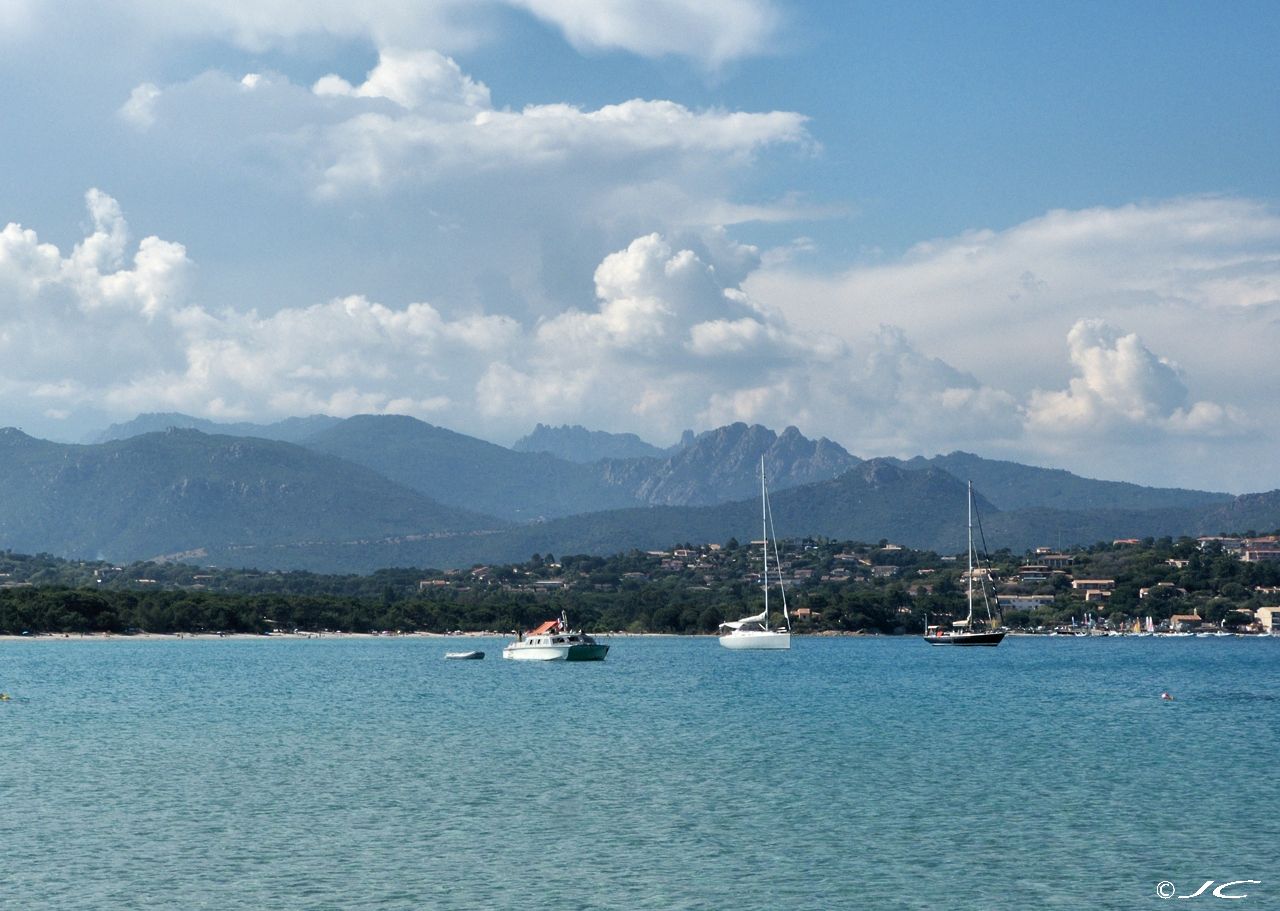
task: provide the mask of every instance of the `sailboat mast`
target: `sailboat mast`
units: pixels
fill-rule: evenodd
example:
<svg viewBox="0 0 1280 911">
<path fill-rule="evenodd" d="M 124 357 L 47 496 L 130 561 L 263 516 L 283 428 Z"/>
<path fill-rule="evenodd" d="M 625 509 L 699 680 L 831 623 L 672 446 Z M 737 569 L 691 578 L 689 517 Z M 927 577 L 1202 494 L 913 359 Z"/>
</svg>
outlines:
<svg viewBox="0 0 1280 911">
<path fill-rule="evenodd" d="M 966 629 L 972 624 L 973 610 L 973 524 L 972 513 L 973 507 L 972 482 L 969 480 L 967 492 L 968 526 L 968 545 L 967 550 L 968 574 L 968 615 L 966 623 Z"/>
<path fill-rule="evenodd" d="M 762 520 L 762 543 L 764 560 L 763 565 L 763 574 L 762 578 L 764 595 L 764 629 L 769 630 L 769 609 L 768 598 L 769 594 L 768 581 L 768 530 L 764 456 L 762 454 L 761 459 Z"/>
</svg>

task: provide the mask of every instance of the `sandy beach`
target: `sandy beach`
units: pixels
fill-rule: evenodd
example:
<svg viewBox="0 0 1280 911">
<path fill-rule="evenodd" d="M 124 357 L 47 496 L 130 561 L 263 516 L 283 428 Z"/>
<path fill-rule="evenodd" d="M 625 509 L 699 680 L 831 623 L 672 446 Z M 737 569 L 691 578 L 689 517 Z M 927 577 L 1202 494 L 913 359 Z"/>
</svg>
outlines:
<svg viewBox="0 0 1280 911">
<path fill-rule="evenodd" d="M 0 634 L 0 642 L 7 641 L 150 641 L 246 639 L 342 639 L 419 638 L 453 639 L 504 636 L 509 634 L 498 632 L 435 633 L 427 632 L 398 632 L 364 633 L 334 631 L 306 632 L 300 631 L 263 634 L 243 633 L 159 633 L 143 632 L 131 634 L 103 633 L 46 633 L 26 635 Z"/>
</svg>

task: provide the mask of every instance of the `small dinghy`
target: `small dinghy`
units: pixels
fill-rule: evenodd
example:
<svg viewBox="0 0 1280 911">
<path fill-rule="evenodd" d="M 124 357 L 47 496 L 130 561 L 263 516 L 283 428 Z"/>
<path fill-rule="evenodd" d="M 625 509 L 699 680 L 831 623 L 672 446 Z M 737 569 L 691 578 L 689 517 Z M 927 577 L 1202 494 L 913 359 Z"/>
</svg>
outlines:
<svg viewBox="0 0 1280 911">
<path fill-rule="evenodd" d="M 485 658 L 485 652 L 474 650 L 473 651 L 457 652 L 449 652 L 445 654 L 445 659 L 460 660 L 477 660 Z"/>
</svg>

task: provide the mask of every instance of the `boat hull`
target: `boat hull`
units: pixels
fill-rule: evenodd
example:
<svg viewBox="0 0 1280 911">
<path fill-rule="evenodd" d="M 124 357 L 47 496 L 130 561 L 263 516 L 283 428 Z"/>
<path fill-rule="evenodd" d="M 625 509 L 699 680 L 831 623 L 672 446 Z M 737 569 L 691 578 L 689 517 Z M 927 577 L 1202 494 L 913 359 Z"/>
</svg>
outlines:
<svg viewBox="0 0 1280 911">
<path fill-rule="evenodd" d="M 968 646 L 998 646 L 1006 634 L 1002 631 L 997 632 L 967 633 L 944 635 L 925 635 L 924 640 L 931 645 Z"/>
<path fill-rule="evenodd" d="M 451 660 L 479 660 L 485 657 L 484 651 L 469 651 L 467 652 L 456 652 L 446 653 L 445 658 Z"/>
<path fill-rule="evenodd" d="M 610 646 L 597 643 L 578 643 L 570 645 L 527 645 L 516 643 L 503 648 L 503 658 L 513 660 L 548 661 L 603 661 Z"/>
<path fill-rule="evenodd" d="M 720 645 L 731 650 L 786 650 L 790 648 L 790 641 L 791 637 L 789 632 L 769 631 L 745 631 L 739 630 L 719 637 Z"/>
</svg>

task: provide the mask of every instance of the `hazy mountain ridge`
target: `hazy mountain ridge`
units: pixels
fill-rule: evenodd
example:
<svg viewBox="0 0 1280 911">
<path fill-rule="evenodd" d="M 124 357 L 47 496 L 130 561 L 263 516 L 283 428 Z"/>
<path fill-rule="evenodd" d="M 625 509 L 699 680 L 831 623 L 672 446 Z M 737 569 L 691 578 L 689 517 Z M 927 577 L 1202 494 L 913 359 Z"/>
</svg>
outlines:
<svg viewBox="0 0 1280 911">
<path fill-rule="evenodd" d="M 580 425 L 564 425 L 554 427 L 538 423 L 532 432 L 516 441 L 511 448 L 517 452 L 534 453 L 543 452 L 574 463 L 588 464 L 607 459 L 639 459 L 664 457 L 671 451 L 648 443 L 635 434 L 591 431 Z"/>
<path fill-rule="evenodd" d="M 1264 492 L 1243 494 L 1228 501 L 1205 510 L 1199 517 L 1200 524 L 1198 533 L 1208 535 L 1226 533 L 1256 531 L 1260 533 L 1268 533 L 1280 527 L 1280 489 Z"/>
<path fill-rule="evenodd" d="M 920 456 L 907 460 L 888 460 L 909 469 L 931 467 L 941 469 L 960 479 L 973 481 L 975 487 L 1002 510 L 1040 507 L 1071 510 L 1110 509 L 1134 509 L 1138 510 L 1201 506 L 1231 502 L 1231 494 L 1172 488 L 1153 488 L 1130 483 L 1087 479 L 1064 470 L 1035 467 L 1007 461 L 987 459 L 961 450 L 927 459 Z"/>
<path fill-rule="evenodd" d="M 448 507 L 391 482 L 368 469 L 291 444 L 257 438 L 207 435 L 194 430 L 174 430 L 95 445 L 59 444 L 36 440 L 13 430 L 0 431 L 0 495 L 7 506 L 0 516 L 0 547 L 75 557 L 103 556 L 124 560 L 228 546 L 468 531 L 502 526 L 496 519 Z"/>
<path fill-rule="evenodd" d="M 305 417 L 293 417 L 269 424 L 246 422 L 223 423 L 174 412 L 141 414 L 130 421 L 113 425 L 85 440 L 86 443 L 101 443 L 129 438 L 147 433 L 162 432 L 172 428 L 199 430 L 204 433 L 261 438 L 295 443 L 324 429 L 340 423 L 342 419 L 323 415 L 313 415 Z"/>
<path fill-rule="evenodd" d="M 528 521 L 637 505 L 637 501 L 624 491 L 601 482 L 589 468 L 542 453 L 521 453 L 405 416 L 383 415 L 362 415 L 348 418 L 301 441 L 308 449 L 337 456 L 376 471 L 389 479 L 449 505 L 515 521 Z"/>
<path fill-rule="evenodd" d="M 974 477 L 983 529 L 989 547 L 1071 546 L 1122 537 L 1175 536 L 1280 528 L 1280 491 L 1240 496 L 1121 485 L 959 453 L 927 460 L 858 459 L 828 440 L 808 440 L 793 427 L 781 433 L 740 423 L 699 434 L 679 452 L 661 459 L 606 460 L 583 466 L 543 453 L 519 453 L 407 417 L 361 416 L 331 424 L 305 440 L 305 445 L 179 430 L 93 445 L 53 444 L 10 429 L 0 431 L 0 547 L 70 556 L 123 560 L 178 553 L 211 564 L 364 572 L 390 565 L 453 566 L 525 560 L 533 553 L 611 553 L 635 547 L 654 550 L 676 543 L 755 538 L 759 535 L 759 459 L 764 455 L 778 534 L 893 542 L 943 552 L 959 551 L 964 541 L 965 483 L 957 472 Z M 534 521 L 512 526 L 484 514 L 489 506 Z M 1061 508 L 1060 503 L 1107 502 L 1107 508 Z M 1147 510 L 1123 507 L 1126 502 L 1156 504 Z"/>
<path fill-rule="evenodd" d="M 302 441 L 302 445 L 361 464 L 444 503 L 517 521 L 546 520 L 637 506 L 712 505 L 746 498 L 759 491 L 759 459 L 764 456 L 771 489 L 782 489 L 834 477 L 861 462 L 827 439 L 809 441 L 793 426 L 780 435 L 759 425 L 734 424 L 698 435 L 668 458 L 604 459 L 588 465 L 571 462 L 543 452 L 517 452 L 408 417 L 363 415 L 349 418 Z"/>
<path fill-rule="evenodd" d="M 374 545 L 370 553 L 357 554 L 350 548 L 297 548 L 288 554 L 290 566 L 318 571 L 328 565 L 355 571 L 376 552 L 369 566 L 453 567 L 526 560 L 532 553 L 600 554 L 668 548 L 677 543 L 723 542 L 734 536 L 742 542 L 760 537 L 759 496 L 735 502 L 699 507 L 666 506 L 608 511 L 571 517 L 484 534 L 460 534 L 413 541 L 388 541 Z M 966 484 L 940 469 L 906 469 L 888 460 L 871 460 L 835 479 L 770 494 L 777 533 L 784 537 L 821 536 L 870 542 L 882 540 L 941 553 L 962 553 L 966 538 Z M 1121 510 L 1074 511 L 1039 508 L 1002 513 L 976 493 L 979 519 L 987 548 L 1021 552 L 1037 546 L 1066 546 L 1131 537 L 1211 534 L 1237 526 L 1222 524 L 1223 508 L 1175 508 L 1149 511 Z M 1250 527 L 1280 528 L 1280 491 L 1249 496 Z"/>
<path fill-rule="evenodd" d="M 532 553 L 607 553 L 668 548 L 674 543 L 758 539 L 762 530 L 758 493 L 752 498 L 709 506 L 665 506 L 607 511 L 511 528 L 490 534 L 445 536 L 411 541 L 385 541 L 371 545 L 378 555 L 372 565 L 464 566 L 477 562 L 512 562 L 527 559 Z M 963 547 L 965 486 L 940 470 L 910 471 L 883 461 L 873 461 L 845 473 L 839 478 L 771 494 L 776 533 L 783 537 L 821 536 L 875 541 L 886 537 L 898 543 L 954 550 L 952 540 Z M 256 548 L 236 555 L 260 566 L 268 559 L 288 559 L 290 568 L 313 569 L 330 565 L 349 570 L 358 564 L 349 562 L 356 555 L 351 549 L 327 545 L 320 547 L 297 547 L 289 550 Z M 981 500 L 983 509 L 995 509 Z"/>
</svg>

